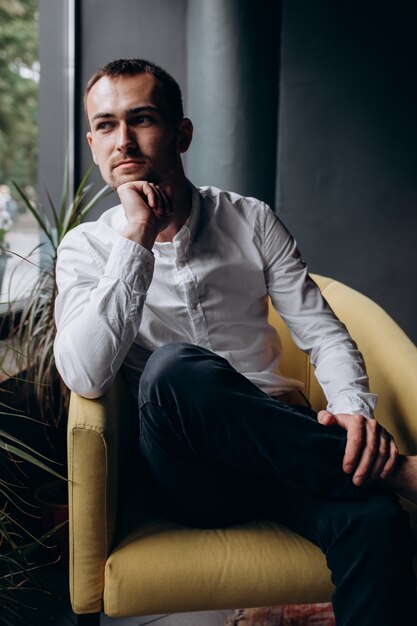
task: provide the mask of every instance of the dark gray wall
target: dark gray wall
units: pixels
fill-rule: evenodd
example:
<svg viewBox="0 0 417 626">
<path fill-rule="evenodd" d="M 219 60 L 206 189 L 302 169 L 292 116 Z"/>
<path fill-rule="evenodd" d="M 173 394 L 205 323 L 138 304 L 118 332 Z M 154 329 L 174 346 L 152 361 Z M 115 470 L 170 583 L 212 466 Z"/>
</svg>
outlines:
<svg viewBox="0 0 417 626">
<path fill-rule="evenodd" d="M 188 52 L 188 107 L 190 116 L 194 124 L 194 137 L 189 153 L 188 174 L 194 183 L 200 185 L 213 185 L 247 195 L 258 197 L 273 205 L 275 200 L 277 128 L 278 114 L 280 3 L 267 0 L 257 0 L 255 6 L 253 0 L 191 0 L 188 6 L 187 48 Z"/>
<path fill-rule="evenodd" d="M 109 61 L 121 58 L 143 57 L 162 66 L 179 81 L 186 99 L 186 0 L 97 0 L 88 0 L 80 3 L 80 29 L 78 43 L 81 58 L 80 73 L 77 78 L 80 88 L 79 111 L 81 144 L 80 145 L 80 171 L 84 172 L 92 162 L 89 149 L 84 138 L 87 128 L 82 111 L 82 88 L 93 73 Z M 105 206 L 111 206 L 118 201 L 114 193 L 105 202 Z M 96 180 L 101 180 L 96 170 L 94 176 Z M 104 204 L 99 206 L 102 212 Z M 90 216 L 93 218 L 98 210 Z"/>
<path fill-rule="evenodd" d="M 416 342 L 417 338 L 417 150 L 417 36 L 417 10 L 412 2 L 334 1 L 289 0 L 284 2 L 281 63 L 278 184 L 279 189 L 277 201 L 279 213 L 296 236 L 305 257 L 313 271 L 338 278 L 372 297 L 388 311 Z"/>
</svg>

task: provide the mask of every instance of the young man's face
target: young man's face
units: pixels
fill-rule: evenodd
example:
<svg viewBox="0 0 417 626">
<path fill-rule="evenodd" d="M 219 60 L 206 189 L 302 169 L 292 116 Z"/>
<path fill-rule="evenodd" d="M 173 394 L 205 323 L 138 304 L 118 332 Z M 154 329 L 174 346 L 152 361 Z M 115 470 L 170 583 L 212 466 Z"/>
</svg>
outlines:
<svg viewBox="0 0 417 626">
<path fill-rule="evenodd" d="M 94 160 L 99 167 L 104 180 L 115 189 L 124 182 L 143 180 L 160 184 L 173 178 L 179 170 L 181 146 L 184 142 L 181 131 L 175 128 L 169 117 L 166 100 L 163 88 L 151 74 L 144 73 L 131 76 L 122 76 L 114 78 L 104 77 L 94 84 L 88 95 L 86 103 L 90 129 L 87 136 Z"/>
</svg>

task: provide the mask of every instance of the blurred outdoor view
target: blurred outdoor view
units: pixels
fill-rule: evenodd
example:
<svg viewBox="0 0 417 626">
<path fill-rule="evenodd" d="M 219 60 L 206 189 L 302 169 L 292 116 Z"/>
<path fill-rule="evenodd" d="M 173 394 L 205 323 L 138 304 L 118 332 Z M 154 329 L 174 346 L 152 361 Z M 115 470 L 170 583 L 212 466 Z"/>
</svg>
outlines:
<svg viewBox="0 0 417 626">
<path fill-rule="evenodd" d="M 38 0 L 0 0 L 0 295 L 0 312 L 5 311 L 12 301 L 16 308 L 33 285 L 38 271 L 39 255 L 37 250 L 31 253 L 39 244 L 39 230 L 35 220 L 22 201 L 13 184 L 17 184 L 32 201 L 36 201 L 37 175 L 37 117 L 40 68 L 38 57 Z M 21 259 L 29 257 L 30 262 Z"/>
</svg>

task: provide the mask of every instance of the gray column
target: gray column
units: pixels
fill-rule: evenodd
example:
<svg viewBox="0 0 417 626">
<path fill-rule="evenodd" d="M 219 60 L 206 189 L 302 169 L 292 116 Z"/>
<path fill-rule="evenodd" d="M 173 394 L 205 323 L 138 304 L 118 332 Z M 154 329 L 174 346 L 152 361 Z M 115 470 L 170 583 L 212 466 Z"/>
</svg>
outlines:
<svg viewBox="0 0 417 626">
<path fill-rule="evenodd" d="M 68 24 L 68 2 L 64 0 L 53 2 L 46 0 L 39 0 L 39 55 L 41 68 L 40 79 L 38 119 L 39 129 L 38 152 L 39 194 L 42 205 L 48 210 L 49 205 L 45 188 L 54 200 L 58 205 L 61 197 L 66 155 L 68 151 L 69 123 L 70 116 L 68 95 L 69 91 Z"/>
<path fill-rule="evenodd" d="M 194 139 L 187 160 L 187 174 L 194 183 L 201 185 L 210 184 L 246 195 L 258 197 L 273 205 L 275 196 L 279 45 L 279 2 L 244 0 L 192 0 L 188 4 L 187 45 L 188 98 L 186 114 L 192 119 L 195 129 Z"/>
</svg>

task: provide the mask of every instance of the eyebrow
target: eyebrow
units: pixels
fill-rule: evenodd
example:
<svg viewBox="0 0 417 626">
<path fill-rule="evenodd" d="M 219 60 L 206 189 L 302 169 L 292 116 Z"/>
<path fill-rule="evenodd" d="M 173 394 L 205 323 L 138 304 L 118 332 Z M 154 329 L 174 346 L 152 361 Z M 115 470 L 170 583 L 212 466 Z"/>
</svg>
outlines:
<svg viewBox="0 0 417 626">
<path fill-rule="evenodd" d="M 146 105 L 137 107 L 127 110 L 127 116 L 130 116 L 147 111 L 151 111 L 155 112 L 160 113 L 159 108 L 153 105 Z M 115 115 L 111 113 L 105 112 L 98 112 L 93 116 L 91 120 L 92 122 L 98 119 L 107 119 L 115 117 Z"/>
</svg>

